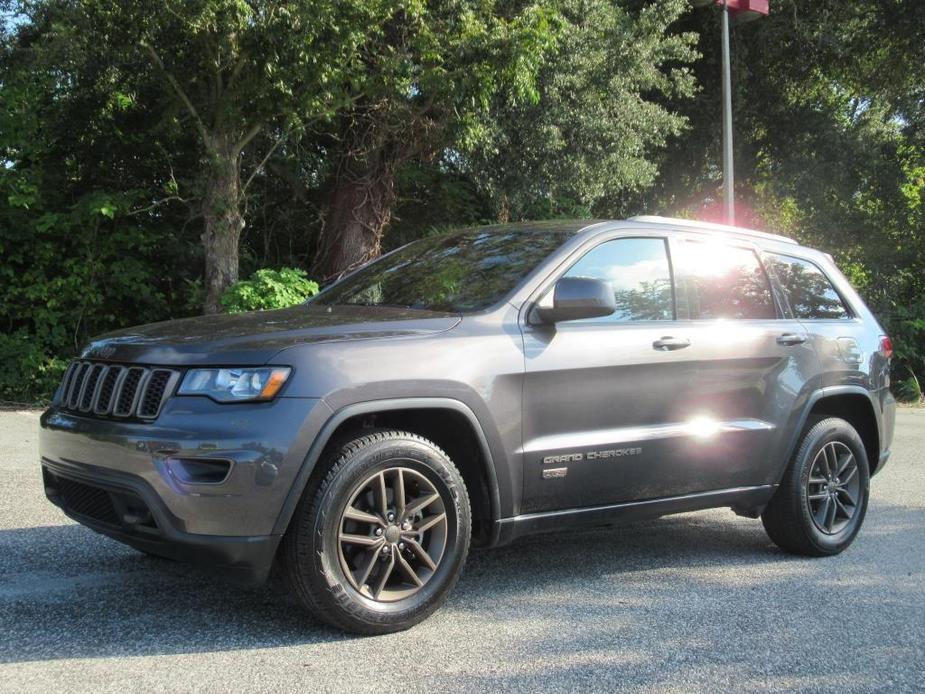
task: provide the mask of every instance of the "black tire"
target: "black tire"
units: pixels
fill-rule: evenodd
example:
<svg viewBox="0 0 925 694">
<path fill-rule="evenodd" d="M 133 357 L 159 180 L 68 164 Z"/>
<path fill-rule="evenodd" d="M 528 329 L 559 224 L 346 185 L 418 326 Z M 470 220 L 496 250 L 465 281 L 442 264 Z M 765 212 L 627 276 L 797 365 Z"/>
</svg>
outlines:
<svg viewBox="0 0 925 694">
<path fill-rule="evenodd" d="M 317 618 L 335 627 L 358 634 L 373 635 L 405 630 L 425 619 L 442 605 L 459 579 L 470 546 L 471 516 L 468 495 L 461 475 L 447 455 L 433 443 L 417 435 L 399 431 L 373 430 L 332 450 L 319 462 L 324 472 L 305 490 L 282 544 L 281 569 L 296 598 Z M 436 500 L 419 512 L 414 528 L 446 514 L 438 525 L 417 535 L 417 549 L 442 539 L 442 550 L 433 570 L 426 566 L 411 567 L 421 556 L 402 543 L 402 552 L 395 535 L 407 526 L 398 525 L 408 509 L 429 498 Z M 403 509 L 397 518 L 386 523 L 357 526 L 347 514 L 348 503 L 352 511 L 362 501 L 378 504 L 365 510 L 385 519 L 388 513 L 379 513 L 379 503 L 388 508 L 390 495 L 395 509 Z M 345 543 L 343 537 L 357 538 L 361 535 L 384 545 L 377 549 Z M 379 478 L 393 481 L 390 489 L 382 482 L 384 497 L 376 491 Z M 410 577 L 424 578 L 422 585 L 411 584 Z M 374 576 L 376 580 L 358 579 L 367 565 L 365 577 Z M 386 551 L 385 544 L 393 552 L 379 557 L 377 550 Z M 407 533 L 414 533 L 409 515 Z"/>
<path fill-rule="evenodd" d="M 818 418 L 809 423 L 779 487 L 762 515 L 762 521 L 768 535 L 774 543 L 787 552 L 807 556 L 830 556 L 840 553 L 852 543 L 863 523 L 869 498 L 869 465 L 864 444 L 856 430 L 847 422 L 838 418 L 831 417 L 822 419 Z M 846 464 L 845 480 L 838 476 L 838 467 Z M 853 456 L 856 473 L 850 468 L 849 454 Z M 848 502 L 854 497 L 855 504 Z M 835 474 L 826 474 L 833 469 Z"/>
</svg>

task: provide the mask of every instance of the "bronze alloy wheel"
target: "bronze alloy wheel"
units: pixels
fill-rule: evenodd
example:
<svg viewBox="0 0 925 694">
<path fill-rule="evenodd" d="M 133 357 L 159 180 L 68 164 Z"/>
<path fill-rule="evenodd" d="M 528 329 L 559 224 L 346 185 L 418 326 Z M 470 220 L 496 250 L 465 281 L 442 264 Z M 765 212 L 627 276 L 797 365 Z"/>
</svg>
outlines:
<svg viewBox="0 0 925 694">
<path fill-rule="evenodd" d="M 368 427 L 361 434 L 332 446 L 318 462 L 319 476 L 308 485 L 282 543 L 281 573 L 299 601 L 317 618 L 339 628 L 365 635 L 393 633 L 415 625 L 440 608 L 458 581 L 467 556 L 472 533 L 472 518 L 465 481 L 449 456 L 434 443 L 417 434 L 399 430 Z"/>
<path fill-rule="evenodd" d="M 371 475 L 355 488 L 341 514 L 338 538 L 338 555 L 341 567 L 351 586 L 365 597 L 382 602 L 394 602 L 413 596 L 433 577 L 443 557 L 448 535 L 447 515 L 443 500 L 433 483 L 421 473 L 407 467 L 395 466 Z"/>
<path fill-rule="evenodd" d="M 828 535 L 834 535 L 844 529 L 851 521 L 856 513 L 861 491 L 858 465 L 854 455 L 849 447 L 840 441 L 830 441 L 819 450 L 812 463 L 808 480 L 807 501 L 814 524 L 822 532 Z"/>
</svg>

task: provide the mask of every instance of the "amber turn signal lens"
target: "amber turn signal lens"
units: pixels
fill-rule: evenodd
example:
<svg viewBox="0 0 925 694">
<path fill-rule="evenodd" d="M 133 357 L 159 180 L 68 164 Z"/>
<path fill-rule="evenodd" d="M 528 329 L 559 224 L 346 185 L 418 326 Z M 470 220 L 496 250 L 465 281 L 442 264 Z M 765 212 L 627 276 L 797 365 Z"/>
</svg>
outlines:
<svg viewBox="0 0 925 694">
<path fill-rule="evenodd" d="M 286 381 L 290 371 L 289 369 L 274 369 L 260 394 L 260 399 L 272 399 L 278 392 Z"/>
</svg>

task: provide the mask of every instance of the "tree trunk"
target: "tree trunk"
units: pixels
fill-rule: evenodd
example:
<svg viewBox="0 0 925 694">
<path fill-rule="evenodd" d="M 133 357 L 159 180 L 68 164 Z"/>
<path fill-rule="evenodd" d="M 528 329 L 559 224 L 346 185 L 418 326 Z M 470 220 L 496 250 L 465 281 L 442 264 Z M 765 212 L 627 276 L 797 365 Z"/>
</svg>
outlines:
<svg viewBox="0 0 925 694">
<path fill-rule="evenodd" d="M 395 160 L 383 146 L 363 154 L 362 159 L 346 154 L 340 163 L 326 206 L 326 212 L 311 272 L 314 279 L 324 282 L 335 279 L 347 271 L 380 255 L 383 231 L 389 220 L 394 197 L 394 180 Z"/>
<path fill-rule="evenodd" d="M 225 290 L 238 280 L 238 266 L 239 262 L 238 243 L 245 223 L 241 211 L 242 197 L 238 148 L 228 139 L 215 137 L 208 148 L 210 159 L 202 203 L 202 210 L 205 226 L 201 239 L 203 244 L 205 264 L 205 285 L 204 312 L 208 314 L 220 313 L 222 309 L 220 299 Z"/>
</svg>

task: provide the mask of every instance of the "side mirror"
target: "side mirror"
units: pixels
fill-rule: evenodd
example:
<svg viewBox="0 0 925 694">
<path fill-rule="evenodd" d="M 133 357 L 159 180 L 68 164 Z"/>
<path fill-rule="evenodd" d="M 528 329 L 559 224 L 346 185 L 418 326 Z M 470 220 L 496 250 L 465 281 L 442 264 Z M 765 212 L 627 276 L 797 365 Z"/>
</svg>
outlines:
<svg viewBox="0 0 925 694">
<path fill-rule="evenodd" d="M 562 277 L 556 284 L 552 292 L 548 293 L 534 308 L 534 313 L 540 322 L 548 324 L 612 315 L 616 309 L 615 297 L 612 289 L 608 283 L 597 279 L 580 277 Z"/>
</svg>

